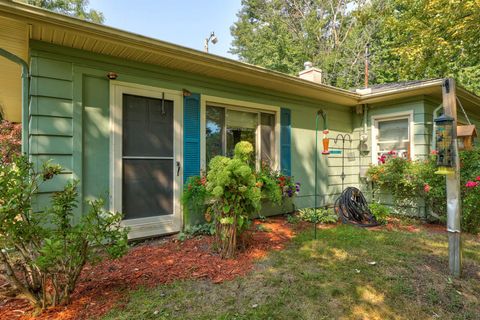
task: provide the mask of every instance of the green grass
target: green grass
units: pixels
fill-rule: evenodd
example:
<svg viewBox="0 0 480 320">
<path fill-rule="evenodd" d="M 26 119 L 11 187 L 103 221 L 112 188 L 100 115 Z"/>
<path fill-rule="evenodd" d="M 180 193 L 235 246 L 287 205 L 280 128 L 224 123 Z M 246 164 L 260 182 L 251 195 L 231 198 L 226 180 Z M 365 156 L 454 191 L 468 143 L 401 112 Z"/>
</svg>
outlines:
<svg viewBox="0 0 480 320">
<path fill-rule="evenodd" d="M 318 231 L 318 240 L 313 241 L 311 231 L 300 234 L 286 250 L 271 253 L 266 259 L 259 261 L 254 272 L 245 277 L 221 284 L 215 284 L 205 281 L 185 281 L 150 289 L 141 289 L 130 293 L 128 305 L 112 310 L 104 319 L 478 319 L 480 312 L 480 242 L 471 237 L 465 241 L 464 264 L 464 277 L 459 280 L 451 280 L 448 275 L 447 246 L 446 235 L 437 234 L 377 231 L 369 231 L 349 226 Z M 373 266 L 368 262 L 377 262 Z"/>
</svg>

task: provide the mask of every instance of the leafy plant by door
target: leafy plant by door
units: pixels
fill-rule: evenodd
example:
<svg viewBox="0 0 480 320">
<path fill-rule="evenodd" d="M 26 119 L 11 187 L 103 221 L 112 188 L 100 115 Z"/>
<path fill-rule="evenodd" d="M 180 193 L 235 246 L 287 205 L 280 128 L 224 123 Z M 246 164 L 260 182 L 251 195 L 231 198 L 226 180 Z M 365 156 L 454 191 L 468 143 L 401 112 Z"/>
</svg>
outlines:
<svg viewBox="0 0 480 320">
<path fill-rule="evenodd" d="M 62 191 L 56 193 L 52 196 L 50 206 L 44 210 L 35 212 L 32 205 L 40 185 L 52 179 L 61 172 L 61 167 L 46 163 L 38 173 L 26 157 L 14 157 L 13 162 L 0 164 L 0 260 L 6 271 L 5 276 L 15 294 L 25 298 L 36 307 L 43 308 L 68 303 L 85 263 L 98 261 L 104 251 L 110 258 L 118 258 L 127 251 L 127 230 L 119 226 L 123 216 L 119 213 L 106 212 L 103 208 L 103 200 L 94 200 L 89 202 L 89 211 L 78 218 L 73 215 L 78 203 L 77 181 L 69 182 Z"/>
</svg>

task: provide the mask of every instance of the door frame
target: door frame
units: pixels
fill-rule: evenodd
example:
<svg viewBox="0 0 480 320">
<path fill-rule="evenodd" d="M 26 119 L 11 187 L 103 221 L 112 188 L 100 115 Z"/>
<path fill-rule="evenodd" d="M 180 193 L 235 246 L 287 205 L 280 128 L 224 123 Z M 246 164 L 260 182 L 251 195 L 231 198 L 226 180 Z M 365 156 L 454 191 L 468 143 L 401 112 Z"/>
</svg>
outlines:
<svg viewBox="0 0 480 320">
<path fill-rule="evenodd" d="M 125 220 L 122 221 L 122 225 L 130 228 L 129 239 L 133 239 L 179 232 L 182 226 L 182 213 L 180 203 L 180 199 L 183 188 L 183 129 L 183 92 L 156 87 L 117 81 L 110 81 L 110 210 L 116 212 L 121 212 L 122 210 L 123 149 L 123 95 L 127 94 L 150 98 L 163 99 L 172 100 L 174 105 L 174 121 L 173 128 L 174 132 L 173 141 L 174 158 L 173 163 L 173 211 L 171 215 L 158 216 Z M 181 167 L 177 177 L 177 162 L 179 162 Z"/>
</svg>

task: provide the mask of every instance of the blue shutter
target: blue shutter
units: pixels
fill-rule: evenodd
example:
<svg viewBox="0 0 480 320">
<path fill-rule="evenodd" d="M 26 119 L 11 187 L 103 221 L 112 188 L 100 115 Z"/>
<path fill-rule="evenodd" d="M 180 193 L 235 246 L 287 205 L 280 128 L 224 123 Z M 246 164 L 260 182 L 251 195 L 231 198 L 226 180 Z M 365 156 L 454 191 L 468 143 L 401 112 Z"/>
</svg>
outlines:
<svg viewBox="0 0 480 320">
<path fill-rule="evenodd" d="M 281 126 L 280 141 L 281 149 L 280 151 L 281 161 L 280 161 L 282 173 L 286 175 L 291 175 L 291 113 L 290 109 L 282 108 L 280 118 Z"/>
<path fill-rule="evenodd" d="M 200 95 L 192 93 L 190 96 L 184 96 L 184 110 L 183 133 L 183 177 L 185 182 L 189 177 L 201 174 L 200 173 L 200 100 Z"/>
</svg>

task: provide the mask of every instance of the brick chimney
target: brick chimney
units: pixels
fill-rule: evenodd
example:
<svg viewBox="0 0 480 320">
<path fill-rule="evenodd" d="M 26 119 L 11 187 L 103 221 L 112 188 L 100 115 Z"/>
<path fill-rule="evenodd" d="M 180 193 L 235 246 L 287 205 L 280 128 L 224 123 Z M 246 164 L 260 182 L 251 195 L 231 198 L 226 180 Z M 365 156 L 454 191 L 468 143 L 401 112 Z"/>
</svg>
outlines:
<svg viewBox="0 0 480 320">
<path fill-rule="evenodd" d="M 322 70 L 314 67 L 313 66 L 312 62 L 307 61 L 304 64 L 305 69 L 300 72 L 299 73 L 299 78 L 311 81 L 317 83 L 321 84 L 322 82 Z"/>
</svg>

